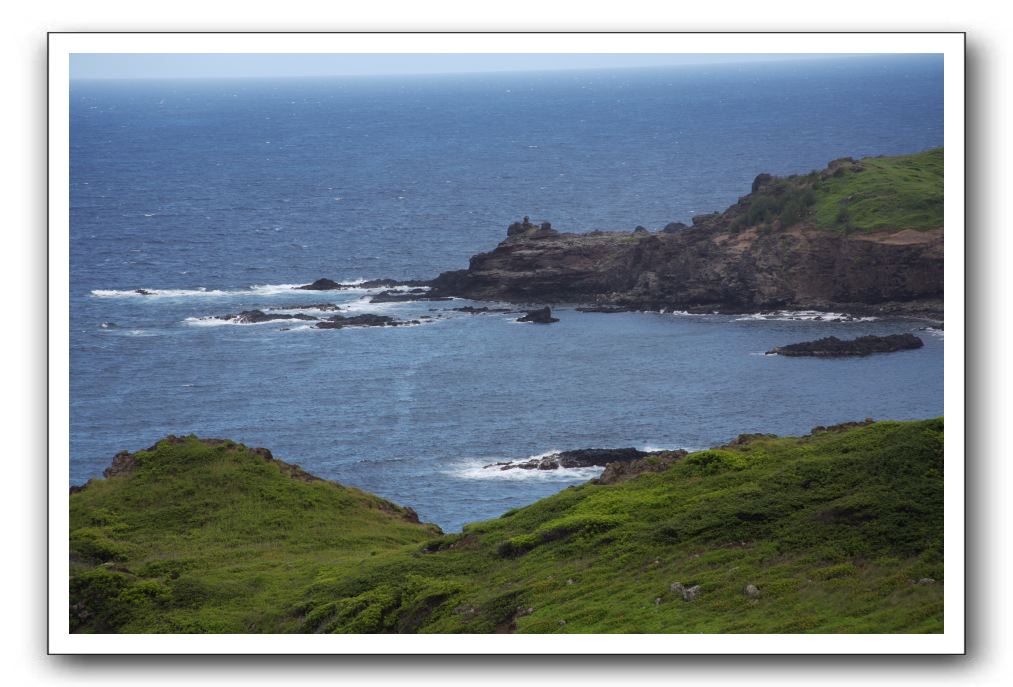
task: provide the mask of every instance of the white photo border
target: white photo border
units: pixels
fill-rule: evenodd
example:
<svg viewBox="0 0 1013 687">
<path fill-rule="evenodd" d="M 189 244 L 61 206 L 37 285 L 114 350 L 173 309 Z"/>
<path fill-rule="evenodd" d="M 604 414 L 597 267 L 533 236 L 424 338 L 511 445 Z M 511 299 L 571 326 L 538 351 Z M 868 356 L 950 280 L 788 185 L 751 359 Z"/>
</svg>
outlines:
<svg viewBox="0 0 1013 687">
<path fill-rule="evenodd" d="M 965 37 L 963 33 L 876 33 L 842 32 L 786 33 L 610 33 L 606 32 L 546 33 L 503 32 L 205 33 L 162 32 L 114 33 L 49 33 L 48 127 L 49 211 L 48 298 L 49 351 L 48 494 L 48 649 L 50 654 L 737 654 L 864 654 L 961 654 L 965 652 L 965 220 Z M 669 634 L 597 635 L 459 635 L 451 645 L 440 635 L 81 635 L 69 633 L 69 511 L 68 507 L 69 437 L 69 100 L 70 56 L 75 53 L 525 53 L 814 53 L 835 54 L 935 53 L 944 55 L 945 225 L 947 229 L 944 270 L 947 335 L 944 353 L 945 454 L 948 459 L 944 484 L 944 565 L 945 575 L 943 634 L 775 634 L 679 635 L 676 643 Z"/>
</svg>

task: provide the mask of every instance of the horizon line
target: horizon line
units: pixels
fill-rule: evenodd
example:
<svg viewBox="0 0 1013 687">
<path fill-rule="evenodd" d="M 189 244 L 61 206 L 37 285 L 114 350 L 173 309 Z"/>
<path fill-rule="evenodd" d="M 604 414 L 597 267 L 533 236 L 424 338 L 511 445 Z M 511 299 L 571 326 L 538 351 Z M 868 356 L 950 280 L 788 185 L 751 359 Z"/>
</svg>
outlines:
<svg viewBox="0 0 1013 687">
<path fill-rule="evenodd" d="M 317 79 L 339 78 L 358 79 L 400 77 L 461 76 L 586 72 L 627 72 L 663 69 L 682 70 L 693 68 L 734 67 L 748 64 L 769 65 L 778 63 L 807 62 L 838 59 L 843 60 L 895 56 L 928 56 L 934 53 L 772 53 L 766 54 L 742 53 L 742 59 L 718 59 L 678 64 L 668 63 L 604 66 L 570 66 L 548 67 L 541 66 L 497 67 L 477 69 L 420 71 L 384 71 L 369 73 L 354 72 L 267 74 L 160 75 L 140 75 L 70 76 L 70 82 L 128 81 L 190 81 L 245 80 Z M 672 55 L 702 56 L 702 53 L 672 53 Z M 154 55 L 160 53 L 123 53 L 117 55 Z M 726 53 L 714 53 L 721 56 L 735 55 Z M 197 53 L 174 53 L 181 56 Z M 463 57 L 473 53 L 458 53 Z M 288 55 L 301 53 L 278 53 Z M 246 53 L 261 56 L 265 54 Z M 425 55 L 437 53 L 419 53 Z"/>
</svg>

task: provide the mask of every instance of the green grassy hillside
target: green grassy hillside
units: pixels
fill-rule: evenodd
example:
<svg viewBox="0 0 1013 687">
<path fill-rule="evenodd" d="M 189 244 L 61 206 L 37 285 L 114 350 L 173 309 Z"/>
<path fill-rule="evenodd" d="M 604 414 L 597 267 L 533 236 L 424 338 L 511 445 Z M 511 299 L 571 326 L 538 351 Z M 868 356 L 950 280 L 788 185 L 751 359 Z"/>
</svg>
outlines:
<svg viewBox="0 0 1013 687">
<path fill-rule="evenodd" d="M 942 147 L 915 154 L 890 157 L 870 157 L 855 161 L 849 158 L 832 162 L 826 170 L 787 177 L 759 176 L 752 192 L 729 209 L 722 221 L 730 221 L 733 230 L 755 227 L 765 230 L 803 225 L 828 230 L 852 232 L 868 232 L 910 229 L 921 230 L 936 229 L 943 226 L 944 154 Z"/>
<path fill-rule="evenodd" d="M 942 630 L 942 539 L 943 421 L 939 419 L 916 422 L 884 422 L 797 438 L 749 437 L 723 448 L 692 453 L 665 471 L 611 485 L 585 484 L 442 538 L 372 505 L 367 495 L 325 483 L 305 483 L 251 464 L 243 448 L 207 449 L 194 441 L 158 448 L 134 474 L 96 483 L 72 497 L 73 602 L 90 613 L 76 621 L 79 631 L 165 631 L 438 632 L 938 632 Z M 202 482 L 215 473 L 222 475 L 212 492 Z M 174 467 L 168 475 L 158 464 L 163 460 Z"/>
<path fill-rule="evenodd" d="M 268 453 L 231 442 L 205 441 L 169 438 L 129 458 L 128 474 L 94 481 L 70 498 L 71 598 L 71 629 L 100 632 L 274 632 L 283 623 L 285 614 L 323 570 L 353 572 L 364 559 L 427 541 L 439 533 L 435 527 L 412 523 L 412 512 L 370 494 L 318 479 L 293 466 L 270 459 Z"/>
</svg>

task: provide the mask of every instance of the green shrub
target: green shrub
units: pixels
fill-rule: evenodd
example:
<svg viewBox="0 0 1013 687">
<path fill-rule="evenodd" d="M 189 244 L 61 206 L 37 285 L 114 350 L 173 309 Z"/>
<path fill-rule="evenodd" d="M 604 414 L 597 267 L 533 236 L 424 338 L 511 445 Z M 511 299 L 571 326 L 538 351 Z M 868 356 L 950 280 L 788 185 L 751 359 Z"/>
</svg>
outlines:
<svg viewBox="0 0 1013 687">
<path fill-rule="evenodd" d="M 718 449 L 710 449 L 691 454 L 682 461 L 683 469 L 697 474 L 706 475 L 715 474 L 729 470 L 741 470 L 747 466 L 747 458 L 742 453 Z"/>
</svg>

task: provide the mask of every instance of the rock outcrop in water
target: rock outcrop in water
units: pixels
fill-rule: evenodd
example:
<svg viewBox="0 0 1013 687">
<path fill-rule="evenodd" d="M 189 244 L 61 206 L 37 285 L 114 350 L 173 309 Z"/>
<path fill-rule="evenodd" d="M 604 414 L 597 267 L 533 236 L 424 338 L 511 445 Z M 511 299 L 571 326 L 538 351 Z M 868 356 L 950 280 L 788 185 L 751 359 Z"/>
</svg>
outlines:
<svg viewBox="0 0 1013 687">
<path fill-rule="evenodd" d="M 376 327 L 399 326 L 411 324 L 419 324 L 418 320 L 404 321 L 395 319 L 394 317 L 371 314 L 360 314 L 362 315 L 349 316 L 335 315 L 317 323 L 315 327 L 319 329 L 339 329 L 347 327 Z"/>
<path fill-rule="evenodd" d="M 560 452 L 524 461 L 494 463 L 483 467 L 489 468 L 497 467 L 501 470 L 521 469 L 528 470 L 554 470 L 562 468 L 572 468 L 605 467 L 612 463 L 633 461 L 653 454 L 651 452 L 643 451 L 633 448 L 618 448 L 614 449 L 588 448 Z"/>
<path fill-rule="evenodd" d="M 408 280 L 382 279 L 369 280 L 356 283 L 342 283 L 326 278 L 320 278 L 310 284 L 292 287 L 296 290 L 312 290 L 317 291 L 350 289 L 355 288 L 360 289 L 391 288 L 400 286 L 415 287 L 423 287 L 428 286 L 430 282 L 423 280 Z"/>
<path fill-rule="evenodd" d="M 921 348 L 924 344 L 921 339 L 909 333 L 882 336 L 862 336 L 852 340 L 841 340 L 834 336 L 822 338 L 814 341 L 802 342 L 774 348 L 768 351 L 766 355 L 825 357 L 865 356 L 877 353 L 887 353 Z"/>
<path fill-rule="evenodd" d="M 213 319 L 218 319 L 233 322 L 239 324 L 256 324 L 273 321 L 284 320 L 294 320 L 313 321 L 319 318 L 301 313 L 290 314 L 273 312 L 267 313 L 258 309 L 253 310 L 243 311 L 237 314 L 232 314 L 217 316 Z"/>
<path fill-rule="evenodd" d="M 551 324 L 559 321 L 558 318 L 552 317 L 550 308 L 547 306 L 536 310 L 527 311 L 527 314 L 517 319 L 516 322 L 543 324 Z"/>
<path fill-rule="evenodd" d="M 349 288 L 347 286 L 326 278 L 321 278 L 311 283 L 293 288 L 300 290 L 312 290 L 316 291 L 329 290 L 337 290 L 345 288 Z"/>
<path fill-rule="evenodd" d="M 871 313 L 908 312 L 915 314 L 941 314 L 943 290 L 943 235 L 940 200 L 937 220 L 912 211 L 911 218 L 901 217 L 897 226 L 854 227 L 852 216 L 876 198 L 836 197 L 857 174 L 873 181 L 876 167 L 871 162 L 836 161 L 824 172 L 783 179 L 760 174 L 751 192 L 722 213 L 695 216 L 692 227 L 672 223 L 663 231 L 563 233 L 526 222 L 511 224 L 506 237 L 493 251 L 473 256 L 467 269 L 442 273 L 432 283 L 432 293 L 481 300 L 499 300 L 518 303 L 591 303 L 643 310 L 677 309 L 692 311 L 749 312 L 774 309 L 808 309 Z M 839 204 L 840 210 L 824 225 L 820 207 L 805 205 L 809 202 Z M 888 187 L 894 177 L 884 172 L 882 183 Z M 935 196 L 924 199 L 935 214 Z"/>
</svg>

